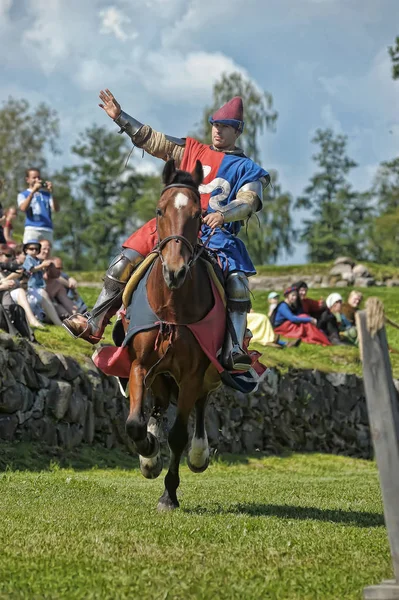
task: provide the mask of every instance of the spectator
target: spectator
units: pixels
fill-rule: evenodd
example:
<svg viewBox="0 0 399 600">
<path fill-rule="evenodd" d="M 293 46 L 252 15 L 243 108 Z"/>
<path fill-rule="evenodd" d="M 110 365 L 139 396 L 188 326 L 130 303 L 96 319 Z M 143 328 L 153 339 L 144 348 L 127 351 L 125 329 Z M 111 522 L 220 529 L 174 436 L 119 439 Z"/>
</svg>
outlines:
<svg viewBox="0 0 399 600">
<path fill-rule="evenodd" d="M 18 285 L 15 279 L 11 276 L 7 270 L 8 265 L 13 257 L 13 250 L 5 246 L 0 248 L 0 328 L 13 335 L 20 335 L 34 342 L 36 341 L 28 324 L 24 309 L 15 302 L 12 295 Z"/>
<path fill-rule="evenodd" d="M 271 321 L 275 329 L 275 332 L 289 338 L 299 338 L 304 342 L 323 345 L 331 345 L 325 334 L 317 328 L 317 320 L 313 317 L 304 314 L 296 316 L 295 311 L 297 307 L 298 293 L 296 288 L 292 286 L 284 291 L 284 301 L 280 302 L 277 306 L 271 317 Z"/>
<path fill-rule="evenodd" d="M 273 347 L 279 349 L 283 349 L 286 347 L 297 347 L 302 340 L 297 339 L 288 343 L 284 341 L 280 340 L 280 336 L 275 333 L 269 317 L 261 313 L 257 313 L 251 310 L 251 311 L 247 316 L 247 326 L 252 333 L 251 341 L 265 346 Z"/>
<path fill-rule="evenodd" d="M 311 299 L 307 297 L 308 285 L 305 281 L 301 280 L 291 285 L 298 290 L 297 313 L 300 314 L 305 313 L 317 319 L 320 317 L 325 308 L 325 303 L 323 299 L 320 299 L 319 301 Z"/>
<path fill-rule="evenodd" d="M 29 275 L 23 268 L 23 264 L 25 260 L 25 255 L 23 249 L 23 244 L 19 244 L 14 249 L 15 259 L 8 264 L 8 269 L 10 273 L 9 278 L 15 279 L 16 285 L 11 291 L 10 293 L 12 300 L 24 309 L 30 327 L 36 327 L 34 328 L 44 329 L 44 327 L 40 321 L 34 315 L 28 301 L 26 292 Z"/>
<path fill-rule="evenodd" d="M 62 320 L 77 312 L 77 307 L 67 295 L 67 289 L 61 281 L 62 260 L 58 257 L 52 257 L 50 260 L 52 266 L 43 274 L 46 281 L 46 290 L 56 309 L 57 313 Z"/>
<path fill-rule="evenodd" d="M 16 243 L 13 237 L 12 231 L 13 227 L 12 221 L 17 217 L 17 211 L 15 207 L 9 207 L 5 213 L 5 223 L 3 229 L 4 236 L 6 241 L 7 245 L 11 247 L 15 247 Z"/>
<path fill-rule="evenodd" d="M 42 182 L 39 169 L 31 168 L 26 170 L 26 181 L 28 185 L 27 189 L 18 194 L 18 205 L 20 210 L 26 213 L 25 227 L 23 240 L 24 244 L 31 240 L 37 240 L 46 239 L 52 242 L 53 238 L 53 234 L 52 211 L 57 212 L 59 208 L 57 203 L 52 194 L 53 187 L 50 181 Z"/>
<path fill-rule="evenodd" d="M 332 345 L 344 345 L 344 342 L 340 338 L 340 323 L 341 319 L 340 316 L 342 305 L 342 298 L 340 294 L 336 293 L 332 293 L 327 297 L 326 304 L 326 308 L 323 312 L 319 320 L 318 326 L 327 336 Z"/>
<path fill-rule="evenodd" d="M 67 296 L 72 302 L 78 312 L 83 313 L 87 311 L 88 309 L 84 301 L 79 294 L 77 290 L 77 281 L 66 273 L 62 271 L 62 259 L 57 257 L 56 259 L 52 259 L 52 262 L 56 262 L 60 271 L 59 280 L 66 289 Z M 42 240 L 41 243 L 42 248 L 38 258 L 45 260 L 52 258 L 52 245 L 50 241 L 46 240 Z"/>
<path fill-rule="evenodd" d="M 45 289 L 45 281 L 43 275 L 43 271 L 51 264 L 50 260 L 41 261 L 37 257 L 41 249 L 41 245 L 39 241 L 35 240 L 31 240 L 30 242 L 24 243 L 24 252 L 26 256 L 23 266 L 25 270 L 29 272 L 30 276 L 28 280 L 28 300 L 33 312 L 39 320 L 43 317 L 43 311 L 50 321 L 56 325 L 63 325 Z"/>
<path fill-rule="evenodd" d="M 349 294 L 348 301 L 342 304 L 342 315 L 347 321 L 349 325 L 354 326 L 356 325 L 355 317 L 358 310 L 363 297 L 362 293 L 353 289 Z"/>
<path fill-rule="evenodd" d="M 268 312 L 268 317 L 270 318 L 279 302 L 279 295 L 277 292 L 273 291 L 269 293 L 268 298 L 269 309 Z"/>
</svg>

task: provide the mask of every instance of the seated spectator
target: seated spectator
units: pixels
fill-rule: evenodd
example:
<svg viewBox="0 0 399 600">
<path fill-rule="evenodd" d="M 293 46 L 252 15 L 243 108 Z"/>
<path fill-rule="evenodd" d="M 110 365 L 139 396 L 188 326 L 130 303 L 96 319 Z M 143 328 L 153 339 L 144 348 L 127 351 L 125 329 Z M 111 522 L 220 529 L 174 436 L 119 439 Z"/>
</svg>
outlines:
<svg viewBox="0 0 399 600">
<path fill-rule="evenodd" d="M 297 339 L 291 342 L 287 342 L 280 340 L 280 336 L 275 333 L 269 317 L 261 313 L 257 313 L 251 310 L 251 311 L 247 316 L 247 326 L 252 334 L 251 341 L 265 346 L 273 347 L 279 349 L 283 349 L 286 347 L 295 347 L 300 344 L 301 340 Z"/>
<path fill-rule="evenodd" d="M 40 253 L 41 247 L 40 241 L 32 240 L 23 245 L 24 251 L 26 258 L 22 267 L 31 274 L 28 280 L 28 293 L 27 295 L 28 301 L 36 317 L 40 320 L 44 317 L 43 312 L 54 325 L 62 325 L 62 322 L 57 313 L 45 289 L 45 281 L 43 275 L 43 271 L 51 264 L 50 260 L 42 261 L 36 257 Z"/>
<path fill-rule="evenodd" d="M 332 293 L 327 298 L 326 303 L 327 307 L 320 317 L 318 324 L 320 329 L 325 332 L 330 341 L 334 345 L 346 345 L 346 343 L 357 345 L 357 329 L 349 323 L 342 314 L 342 298 L 340 294 L 336 293 Z"/>
<path fill-rule="evenodd" d="M 59 258 L 57 258 L 61 265 L 60 267 L 61 271 L 60 273 L 59 280 L 66 289 L 67 296 L 73 303 L 77 311 L 78 312 L 83 313 L 87 311 L 88 309 L 84 301 L 79 294 L 77 290 L 77 281 L 73 277 L 69 277 L 68 274 L 62 271 L 62 260 Z M 52 243 L 48 240 L 41 240 L 42 249 L 38 258 L 45 260 L 52 258 Z"/>
<path fill-rule="evenodd" d="M 268 317 L 270 318 L 275 309 L 279 302 L 279 295 L 277 292 L 273 291 L 269 293 L 268 298 L 269 309 L 268 312 Z"/>
<path fill-rule="evenodd" d="M 356 290 L 352 290 L 349 295 L 347 302 L 343 302 L 342 307 L 342 315 L 352 327 L 356 325 L 355 317 L 358 310 L 363 297 L 362 293 Z"/>
<path fill-rule="evenodd" d="M 292 284 L 292 287 L 295 287 L 298 291 L 298 297 L 297 308 L 298 314 L 304 313 L 309 315 L 317 319 L 320 317 L 325 308 L 325 303 L 323 299 L 320 299 L 319 301 L 311 299 L 307 297 L 308 288 L 308 284 L 304 281 L 299 281 Z"/>
<path fill-rule="evenodd" d="M 45 271 L 44 276 L 46 283 L 46 290 L 55 307 L 58 314 L 62 320 L 77 312 L 77 308 L 69 297 L 68 297 L 66 289 L 60 279 L 62 270 L 62 260 L 58 257 L 52 257 L 50 260 L 52 266 Z"/>
<path fill-rule="evenodd" d="M 9 207 L 5 212 L 5 223 L 3 229 L 4 236 L 6 241 L 7 245 L 11 247 L 15 247 L 16 243 L 14 239 L 12 234 L 13 226 L 12 222 L 17 216 L 17 209 L 14 207 Z"/>
<path fill-rule="evenodd" d="M 271 319 L 275 332 L 289 338 L 299 338 L 304 342 L 329 346 L 330 342 L 325 334 L 317 328 L 317 320 L 313 317 L 304 314 L 300 315 L 296 315 L 294 311 L 296 310 L 298 297 L 297 289 L 291 286 L 284 293 L 284 301 L 280 302 L 273 313 Z"/>
<path fill-rule="evenodd" d="M 13 257 L 12 250 L 6 246 L 6 250 L 0 247 L 0 328 L 12 335 L 19 335 L 28 339 L 34 343 L 36 341 L 28 324 L 24 309 L 15 302 L 12 295 L 17 285 L 16 281 L 7 270 L 8 264 Z"/>
<path fill-rule="evenodd" d="M 15 280 L 16 284 L 15 288 L 11 290 L 10 294 L 13 301 L 24 309 L 30 327 L 36 327 L 34 328 L 44 329 L 43 325 L 35 316 L 28 301 L 26 292 L 29 275 L 23 268 L 23 264 L 25 260 L 25 255 L 23 249 L 23 244 L 18 244 L 14 249 L 15 258 L 8 265 L 9 278 Z"/>
</svg>

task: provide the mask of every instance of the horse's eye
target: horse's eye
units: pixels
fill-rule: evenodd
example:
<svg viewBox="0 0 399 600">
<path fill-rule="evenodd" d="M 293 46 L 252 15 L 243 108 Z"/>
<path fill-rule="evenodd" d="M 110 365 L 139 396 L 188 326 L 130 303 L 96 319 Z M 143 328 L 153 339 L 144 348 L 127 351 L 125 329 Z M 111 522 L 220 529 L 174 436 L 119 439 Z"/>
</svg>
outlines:
<svg viewBox="0 0 399 600">
<path fill-rule="evenodd" d="M 157 208 L 156 211 L 156 215 L 160 217 L 161 215 L 162 217 L 162 210 L 159 208 Z"/>
<path fill-rule="evenodd" d="M 202 213 L 201 209 L 200 211 L 197 211 L 194 215 L 194 219 L 199 219 L 201 217 Z"/>
</svg>

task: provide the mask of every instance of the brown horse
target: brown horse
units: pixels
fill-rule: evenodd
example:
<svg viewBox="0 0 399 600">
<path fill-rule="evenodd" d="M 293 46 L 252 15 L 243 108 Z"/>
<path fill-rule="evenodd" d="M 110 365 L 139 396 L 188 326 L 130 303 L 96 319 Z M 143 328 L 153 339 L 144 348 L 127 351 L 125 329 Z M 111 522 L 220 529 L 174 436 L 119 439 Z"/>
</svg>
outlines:
<svg viewBox="0 0 399 600">
<path fill-rule="evenodd" d="M 194 406 L 196 410 L 195 430 L 188 455 L 188 465 L 193 472 L 203 472 L 209 464 L 209 451 L 204 419 L 208 395 L 221 384 L 216 369 L 209 368 L 210 362 L 191 332 L 184 324 L 196 323 L 204 318 L 213 307 L 214 298 L 206 266 L 202 260 L 197 260 L 201 252 L 198 239 L 202 215 L 198 188 L 203 178 L 202 164 L 198 160 L 192 174 L 176 170 L 174 160 L 168 160 L 163 171 L 164 187 L 157 208 L 158 254 L 147 281 L 147 293 L 150 306 L 162 322 L 173 324 L 167 339 L 159 340 L 159 329 L 138 332 L 129 343 L 129 353 L 132 362 L 129 379 L 130 412 L 126 424 L 126 429 L 140 456 L 140 468 L 146 478 L 156 478 L 160 473 L 163 467 L 158 437 L 160 432 L 161 419 L 173 396 L 177 397 L 177 412 L 175 421 L 168 435 L 170 454 L 169 469 L 165 478 L 165 490 L 158 503 L 159 510 L 173 509 L 179 506 L 176 492 L 179 485 L 179 465 L 181 456 L 188 442 L 188 418 Z M 154 405 L 148 424 L 145 418 L 143 406 L 147 388 L 151 388 L 154 399 Z"/>
</svg>

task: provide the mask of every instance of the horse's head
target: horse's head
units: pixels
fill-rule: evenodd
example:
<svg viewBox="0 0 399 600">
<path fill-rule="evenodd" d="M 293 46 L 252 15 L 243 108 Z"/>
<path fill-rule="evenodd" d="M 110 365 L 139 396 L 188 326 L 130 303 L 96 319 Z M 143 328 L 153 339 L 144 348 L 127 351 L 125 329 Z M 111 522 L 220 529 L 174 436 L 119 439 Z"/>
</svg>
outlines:
<svg viewBox="0 0 399 600">
<path fill-rule="evenodd" d="M 156 210 L 159 241 L 158 246 L 163 267 L 163 275 L 167 286 L 171 289 L 178 289 L 184 282 L 194 256 L 201 222 L 201 206 L 198 188 L 203 179 L 203 171 L 201 162 L 197 160 L 193 173 L 177 170 L 175 166 L 175 162 L 172 158 L 165 165 L 162 178 L 165 185 Z"/>
</svg>

